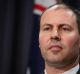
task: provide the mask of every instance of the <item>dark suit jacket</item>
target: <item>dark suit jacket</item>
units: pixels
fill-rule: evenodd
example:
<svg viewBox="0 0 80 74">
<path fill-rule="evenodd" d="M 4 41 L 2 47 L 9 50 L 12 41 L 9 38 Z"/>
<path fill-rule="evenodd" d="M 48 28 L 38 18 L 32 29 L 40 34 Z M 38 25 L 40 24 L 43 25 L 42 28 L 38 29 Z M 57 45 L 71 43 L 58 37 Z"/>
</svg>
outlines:
<svg viewBox="0 0 80 74">
<path fill-rule="evenodd" d="M 77 74 L 80 74 L 80 68 L 79 71 L 78 70 Z M 44 74 L 44 72 L 43 72 L 39 74 Z"/>
</svg>

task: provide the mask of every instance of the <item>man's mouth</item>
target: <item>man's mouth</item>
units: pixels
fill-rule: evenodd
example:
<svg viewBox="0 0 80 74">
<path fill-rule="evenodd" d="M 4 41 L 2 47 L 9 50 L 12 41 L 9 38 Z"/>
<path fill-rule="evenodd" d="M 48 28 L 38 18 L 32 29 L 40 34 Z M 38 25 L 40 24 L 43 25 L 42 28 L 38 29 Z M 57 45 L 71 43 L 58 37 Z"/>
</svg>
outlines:
<svg viewBox="0 0 80 74">
<path fill-rule="evenodd" d="M 49 51 L 50 50 L 54 52 L 58 52 L 62 50 L 62 47 L 59 45 L 52 45 L 49 47 Z"/>
</svg>

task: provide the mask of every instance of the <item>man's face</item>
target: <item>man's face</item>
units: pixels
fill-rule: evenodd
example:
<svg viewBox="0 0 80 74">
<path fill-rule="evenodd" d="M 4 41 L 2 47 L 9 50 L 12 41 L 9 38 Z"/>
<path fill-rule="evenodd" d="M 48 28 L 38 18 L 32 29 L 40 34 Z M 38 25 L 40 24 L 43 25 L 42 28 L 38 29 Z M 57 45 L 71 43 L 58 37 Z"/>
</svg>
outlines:
<svg viewBox="0 0 80 74">
<path fill-rule="evenodd" d="M 79 49 L 80 43 L 79 43 L 80 41 L 78 29 L 77 25 L 76 18 L 72 13 L 71 11 L 67 11 L 63 9 L 58 9 L 60 10 L 50 10 L 44 13 L 41 18 L 40 25 L 39 40 L 39 46 L 41 50 L 42 55 L 46 62 L 46 63 L 57 66 L 61 66 L 68 65 L 74 62 L 77 58 L 79 54 Z"/>
</svg>

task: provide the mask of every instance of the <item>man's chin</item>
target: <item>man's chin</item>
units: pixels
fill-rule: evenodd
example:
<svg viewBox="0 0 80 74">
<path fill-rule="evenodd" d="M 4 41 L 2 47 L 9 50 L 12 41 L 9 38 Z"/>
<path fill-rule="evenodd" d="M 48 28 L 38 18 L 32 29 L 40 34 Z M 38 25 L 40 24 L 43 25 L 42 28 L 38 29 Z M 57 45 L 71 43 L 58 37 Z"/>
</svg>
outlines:
<svg viewBox="0 0 80 74">
<path fill-rule="evenodd" d="M 63 62 L 65 61 L 62 61 L 58 59 L 59 60 L 46 60 L 46 64 L 50 66 L 52 66 L 60 68 L 65 66 L 66 65 L 68 64 Z"/>
</svg>

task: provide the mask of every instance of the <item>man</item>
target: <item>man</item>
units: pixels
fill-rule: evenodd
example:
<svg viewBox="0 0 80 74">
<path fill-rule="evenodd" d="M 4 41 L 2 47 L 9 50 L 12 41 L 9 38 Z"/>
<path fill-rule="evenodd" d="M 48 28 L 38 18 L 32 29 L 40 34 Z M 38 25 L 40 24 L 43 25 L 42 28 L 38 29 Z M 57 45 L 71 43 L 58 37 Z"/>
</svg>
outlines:
<svg viewBox="0 0 80 74">
<path fill-rule="evenodd" d="M 56 5 L 52 6 L 49 8 L 42 14 L 40 22 L 40 26 L 39 39 L 39 46 L 41 50 L 41 55 L 42 53 L 43 58 L 45 61 L 45 68 L 44 73 L 41 74 L 80 74 L 79 69 L 79 56 L 80 40 L 80 36 L 79 29 L 80 21 L 79 16 L 80 16 L 78 12 L 73 10 L 74 9 L 70 9 L 72 8 L 64 4 L 54 4 Z"/>
</svg>

